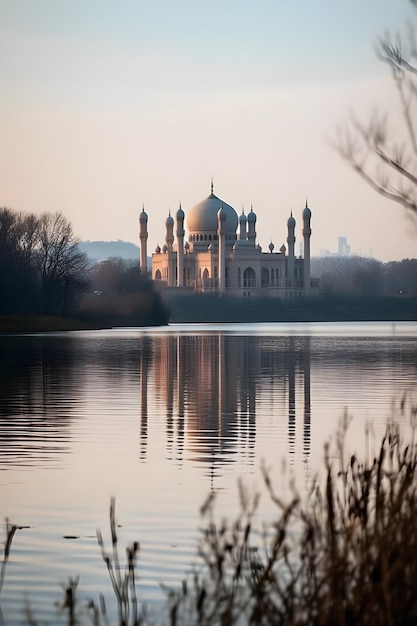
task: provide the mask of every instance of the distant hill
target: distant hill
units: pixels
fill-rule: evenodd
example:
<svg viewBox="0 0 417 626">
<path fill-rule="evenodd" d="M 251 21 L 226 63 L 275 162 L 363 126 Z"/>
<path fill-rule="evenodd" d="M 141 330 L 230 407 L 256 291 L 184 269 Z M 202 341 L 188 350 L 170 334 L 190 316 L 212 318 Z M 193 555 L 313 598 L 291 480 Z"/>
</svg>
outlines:
<svg viewBox="0 0 417 626">
<path fill-rule="evenodd" d="M 93 261 L 99 262 L 111 258 L 120 258 L 128 260 L 139 260 L 140 248 L 135 244 L 120 240 L 115 241 L 81 241 L 79 245 L 81 251 L 85 253 Z"/>
</svg>

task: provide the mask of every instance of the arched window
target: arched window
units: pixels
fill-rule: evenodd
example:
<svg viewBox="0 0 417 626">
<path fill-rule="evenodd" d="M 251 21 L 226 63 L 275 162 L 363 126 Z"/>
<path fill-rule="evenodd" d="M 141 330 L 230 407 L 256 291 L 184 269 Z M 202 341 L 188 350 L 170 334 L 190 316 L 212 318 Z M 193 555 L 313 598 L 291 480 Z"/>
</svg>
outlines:
<svg viewBox="0 0 417 626">
<path fill-rule="evenodd" d="M 159 269 L 157 269 L 155 273 L 154 279 L 157 280 L 161 280 L 161 273 Z"/>
<path fill-rule="evenodd" d="M 261 285 L 262 287 L 266 287 L 269 286 L 269 271 L 267 268 L 263 267 L 262 266 L 261 273 Z"/>
<path fill-rule="evenodd" d="M 207 241 L 207 234 L 204 235 L 204 240 Z"/>
<path fill-rule="evenodd" d="M 249 268 L 246 268 L 243 274 L 243 287 L 246 288 L 252 288 L 256 287 L 256 274 L 253 268 L 251 267 L 247 267 Z"/>
<path fill-rule="evenodd" d="M 207 268 L 205 268 L 203 272 L 203 279 L 206 280 L 209 278 L 209 273 Z"/>
<path fill-rule="evenodd" d="M 209 234 L 208 238 L 211 242 L 212 240 L 212 236 L 213 235 Z"/>
</svg>

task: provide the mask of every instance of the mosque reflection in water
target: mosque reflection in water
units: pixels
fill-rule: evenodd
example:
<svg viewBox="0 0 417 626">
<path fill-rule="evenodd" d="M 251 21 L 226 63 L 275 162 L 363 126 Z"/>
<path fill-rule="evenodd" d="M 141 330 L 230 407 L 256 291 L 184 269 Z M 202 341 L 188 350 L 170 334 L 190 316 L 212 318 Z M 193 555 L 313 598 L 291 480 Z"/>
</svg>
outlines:
<svg viewBox="0 0 417 626">
<path fill-rule="evenodd" d="M 310 364 L 310 338 L 283 337 L 274 339 L 251 336 L 237 336 L 218 333 L 214 334 L 161 336 L 154 340 L 152 359 L 143 358 L 141 362 L 140 455 L 142 460 L 146 460 L 147 448 L 150 393 L 166 414 L 166 442 L 169 458 L 182 459 L 185 446 L 189 460 L 213 466 L 233 462 L 235 455 L 243 456 L 246 462 L 255 463 L 257 420 L 268 420 L 270 430 L 278 425 L 271 425 L 271 420 L 285 426 L 290 462 L 296 451 L 296 429 L 302 428 L 302 454 L 304 462 L 309 457 L 311 437 Z M 147 351 L 141 350 L 143 356 Z"/>
<path fill-rule="evenodd" d="M 236 461 L 252 464 L 258 461 L 260 436 L 267 440 L 278 435 L 277 454 L 288 450 L 290 458 L 308 458 L 310 451 L 310 339 L 306 337 L 277 337 L 243 336 L 211 332 L 189 335 L 169 332 L 159 334 L 135 333 L 82 336 L 10 338 L 2 341 L 0 355 L 0 440 L 3 452 L 0 464 L 40 466 L 45 462 L 61 465 L 64 456 L 75 450 L 76 442 L 90 436 L 92 445 L 109 445 L 108 453 L 123 454 L 139 434 L 138 456 L 143 463 L 150 460 L 158 444 L 158 453 L 178 464 L 191 462 L 217 469 Z"/>
</svg>

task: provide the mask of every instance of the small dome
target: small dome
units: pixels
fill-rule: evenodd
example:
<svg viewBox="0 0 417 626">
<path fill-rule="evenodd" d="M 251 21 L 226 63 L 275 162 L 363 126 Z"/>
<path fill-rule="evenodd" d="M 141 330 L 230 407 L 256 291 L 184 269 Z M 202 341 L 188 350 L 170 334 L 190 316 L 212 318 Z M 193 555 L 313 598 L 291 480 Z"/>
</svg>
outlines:
<svg viewBox="0 0 417 626">
<path fill-rule="evenodd" d="M 251 208 L 251 210 L 248 215 L 247 217 L 247 221 L 250 223 L 255 223 L 257 218 L 257 217 L 254 211 L 253 212 L 253 208 Z"/>
<path fill-rule="evenodd" d="M 180 204 L 178 211 L 177 210 L 176 216 L 177 220 L 184 220 L 185 215 L 183 210 L 182 209 Z"/>
<path fill-rule="evenodd" d="M 167 227 L 170 226 L 174 226 L 174 220 L 170 214 L 169 215 L 167 218 L 165 223 Z"/>
<path fill-rule="evenodd" d="M 285 255 L 286 251 L 286 248 L 284 244 L 283 244 L 280 249 L 280 252 Z"/>
<path fill-rule="evenodd" d="M 143 207 L 139 217 L 139 221 L 142 223 L 147 223 L 148 219 L 148 216 Z"/>
<path fill-rule="evenodd" d="M 226 231 L 229 233 L 236 232 L 238 224 L 238 217 L 234 208 L 216 196 L 212 192 L 206 199 L 197 204 L 188 211 L 186 219 L 187 223 L 187 227 L 190 233 L 200 233 L 209 232 L 213 233 L 217 232 L 218 224 L 217 213 L 221 207 L 226 215 Z"/>
<path fill-rule="evenodd" d="M 240 216 L 239 217 L 239 223 L 245 223 L 247 222 L 247 218 L 245 214 L 244 213 L 243 209 L 242 208 L 242 212 Z"/>
<path fill-rule="evenodd" d="M 159 245 L 159 243 L 156 247 L 155 251 L 158 255 L 159 254 L 161 253 L 161 249 Z"/>
<path fill-rule="evenodd" d="M 163 253 L 167 253 L 168 249 L 168 247 L 165 243 L 162 249 Z"/>
<path fill-rule="evenodd" d="M 308 205 L 306 200 L 306 205 L 303 211 L 303 220 L 307 220 L 311 219 L 311 211 Z"/>
<path fill-rule="evenodd" d="M 272 241 L 271 241 L 268 247 L 271 253 L 272 253 L 275 247 Z"/>
<path fill-rule="evenodd" d="M 292 211 L 291 214 L 287 221 L 287 226 L 290 228 L 295 228 L 296 223 L 295 219 L 292 214 Z"/>
</svg>

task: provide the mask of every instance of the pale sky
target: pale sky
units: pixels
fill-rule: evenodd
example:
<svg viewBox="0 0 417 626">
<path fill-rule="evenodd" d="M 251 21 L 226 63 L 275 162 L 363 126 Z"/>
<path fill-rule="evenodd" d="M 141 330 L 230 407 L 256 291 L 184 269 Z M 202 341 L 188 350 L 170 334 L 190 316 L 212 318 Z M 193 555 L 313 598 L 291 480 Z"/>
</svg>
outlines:
<svg viewBox="0 0 417 626">
<path fill-rule="evenodd" d="M 417 227 L 406 218 L 404 210 L 375 194 L 347 166 L 329 144 L 351 110 L 364 119 L 376 108 L 387 111 L 391 124 L 396 128 L 396 94 L 387 68 L 376 59 L 373 46 L 383 31 L 399 32 L 413 14 L 408 0 L 123 0 L 0 0 L 0 206 L 31 212 L 63 211 L 80 239 L 122 239 L 138 243 L 138 218 L 143 202 L 149 217 L 148 255 L 165 240 L 165 216 L 176 211 L 180 201 L 185 212 L 208 195 L 212 176 L 215 194 L 238 210 L 250 211 L 251 202 L 257 215 L 258 241 L 265 251 L 271 239 L 277 251 L 287 238 L 286 221 L 292 209 L 296 221 L 297 251 L 301 236 L 301 214 L 307 197 L 312 213 L 312 255 L 319 255 L 321 248 L 336 251 L 338 236 L 346 236 L 354 252 L 387 261 L 417 256 Z"/>
</svg>

